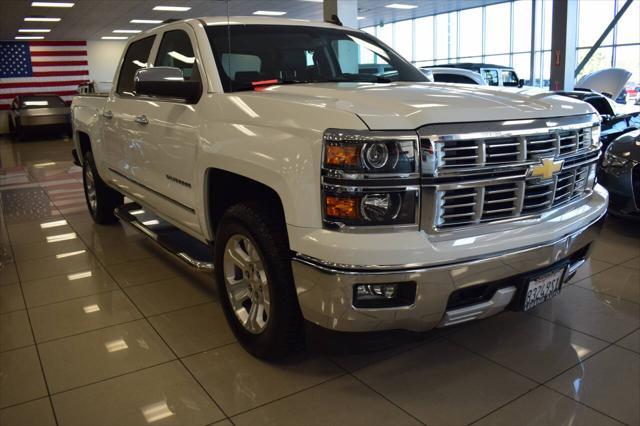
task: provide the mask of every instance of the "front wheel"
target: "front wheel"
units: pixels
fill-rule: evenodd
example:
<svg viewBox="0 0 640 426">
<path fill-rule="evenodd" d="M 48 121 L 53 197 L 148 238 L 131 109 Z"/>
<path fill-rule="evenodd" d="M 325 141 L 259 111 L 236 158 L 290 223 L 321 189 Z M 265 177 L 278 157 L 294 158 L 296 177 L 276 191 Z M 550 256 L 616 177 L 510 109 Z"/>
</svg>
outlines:
<svg viewBox="0 0 640 426">
<path fill-rule="evenodd" d="M 215 275 L 226 318 L 239 341 L 254 356 L 264 359 L 281 359 L 301 345 L 303 334 L 303 323 L 294 286 L 288 243 L 284 224 L 275 219 L 278 215 L 266 209 L 246 204 L 238 204 L 228 209 L 221 221 L 215 243 Z"/>
<path fill-rule="evenodd" d="M 93 156 L 91 151 L 84 153 L 83 172 L 83 183 L 86 201 L 90 213 L 94 221 L 99 224 L 108 224 L 117 222 L 117 218 L 114 214 L 114 209 L 123 203 L 123 195 L 114 190 L 106 185 L 99 175 L 95 163 Z"/>
</svg>

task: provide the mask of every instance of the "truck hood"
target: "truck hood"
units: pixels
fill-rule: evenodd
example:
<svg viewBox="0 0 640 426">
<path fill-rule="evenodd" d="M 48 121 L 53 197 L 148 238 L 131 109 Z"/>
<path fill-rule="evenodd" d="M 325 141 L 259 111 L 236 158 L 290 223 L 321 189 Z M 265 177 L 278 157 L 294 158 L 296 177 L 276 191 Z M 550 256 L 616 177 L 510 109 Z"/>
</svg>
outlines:
<svg viewBox="0 0 640 426">
<path fill-rule="evenodd" d="M 358 83 L 320 83 L 270 86 L 259 93 L 251 92 L 256 96 L 273 96 L 280 100 L 318 108 L 330 108 L 351 112 L 359 116 L 371 130 L 401 130 L 416 129 L 427 124 L 440 123 L 509 120 L 547 118 L 594 113 L 594 109 L 586 103 L 570 98 L 558 96 L 550 92 L 530 89 L 484 87 L 475 85 L 397 82 L 386 84 Z"/>
<path fill-rule="evenodd" d="M 614 99 L 618 97 L 632 74 L 632 73 L 624 69 L 618 68 L 609 68 L 588 74 L 582 77 L 575 86 L 576 88 L 589 89 L 606 95 Z"/>
</svg>

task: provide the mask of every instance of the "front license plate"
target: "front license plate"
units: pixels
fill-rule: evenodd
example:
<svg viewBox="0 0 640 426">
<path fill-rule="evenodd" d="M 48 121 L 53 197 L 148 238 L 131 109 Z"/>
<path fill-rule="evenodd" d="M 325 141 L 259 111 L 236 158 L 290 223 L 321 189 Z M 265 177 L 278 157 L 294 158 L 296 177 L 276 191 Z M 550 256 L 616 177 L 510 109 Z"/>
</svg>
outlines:
<svg viewBox="0 0 640 426">
<path fill-rule="evenodd" d="M 531 279 L 527 284 L 527 288 L 525 298 L 523 311 L 527 311 L 559 294 L 561 290 L 562 279 L 564 274 L 564 268 L 563 268 Z"/>
</svg>

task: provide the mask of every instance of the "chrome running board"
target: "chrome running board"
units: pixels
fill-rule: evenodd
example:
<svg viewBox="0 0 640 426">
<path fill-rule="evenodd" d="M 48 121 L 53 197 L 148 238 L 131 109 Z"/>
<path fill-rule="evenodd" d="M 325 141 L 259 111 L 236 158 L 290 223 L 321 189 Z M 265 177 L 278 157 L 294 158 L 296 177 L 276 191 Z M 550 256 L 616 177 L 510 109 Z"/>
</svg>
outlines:
<svg viewBox="0 0 640 426">
<path fill-rule="evenodd" d="M 138 215 L 147 213 L 141 206 L 136 203 L 130 203 L 117 207 L 114 211 L 115 216 L 119 218 L 122 222 L 128 224 L 148 237 L 160 246 L 163 250 L 177 258 L 199 272 L 209 273 L 213 272 L 214 268 L 213 262 L 196 258 L 196 255 L 188 253 L 187 246 L 193 246 L 202 251 L 204 244 L 184 234 L 183 241 L 179 241 L 175 236 L 181 232 L 171 225 L 163 221 L 157 219 L 153 219 L 148 221 L 142 221 L 138 219 Z M 152 224 L 159 228 L 151 228 Z"/>
<path fill-rule="evenodd" d="M 511 302 L 516 292 L 516 286 L 512 286 L 498 289 L 490 300 L 476 304 L 452 310 L 446 311 L 442 320 L 438 327 L 445 327 L 490 316 L 504 310 L 507 305 Z"/>
</svg>

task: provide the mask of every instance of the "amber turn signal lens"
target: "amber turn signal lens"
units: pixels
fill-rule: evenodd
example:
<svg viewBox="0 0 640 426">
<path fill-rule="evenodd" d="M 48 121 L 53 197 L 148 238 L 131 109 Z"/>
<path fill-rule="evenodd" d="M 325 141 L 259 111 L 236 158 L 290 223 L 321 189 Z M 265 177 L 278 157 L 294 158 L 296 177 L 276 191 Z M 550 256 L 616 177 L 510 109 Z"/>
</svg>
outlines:
<svg viewBox="0 0 640 426">
<path fill-rule="evenodd" d="M 328 195 L 325 200 L 326 214 L 327 217 L 349 219 L 357 219 L 358 215 L 358 198 L 351 198 L 339 197 Z"/>
<path fill-rule="evenodd" d="M 327 145 L 325 151 L 325 162 L 327 165 L 338 166 L 352 166 L 356 167 L 358 163 L 358 147 L 351 145 Z"/>
</svg>

